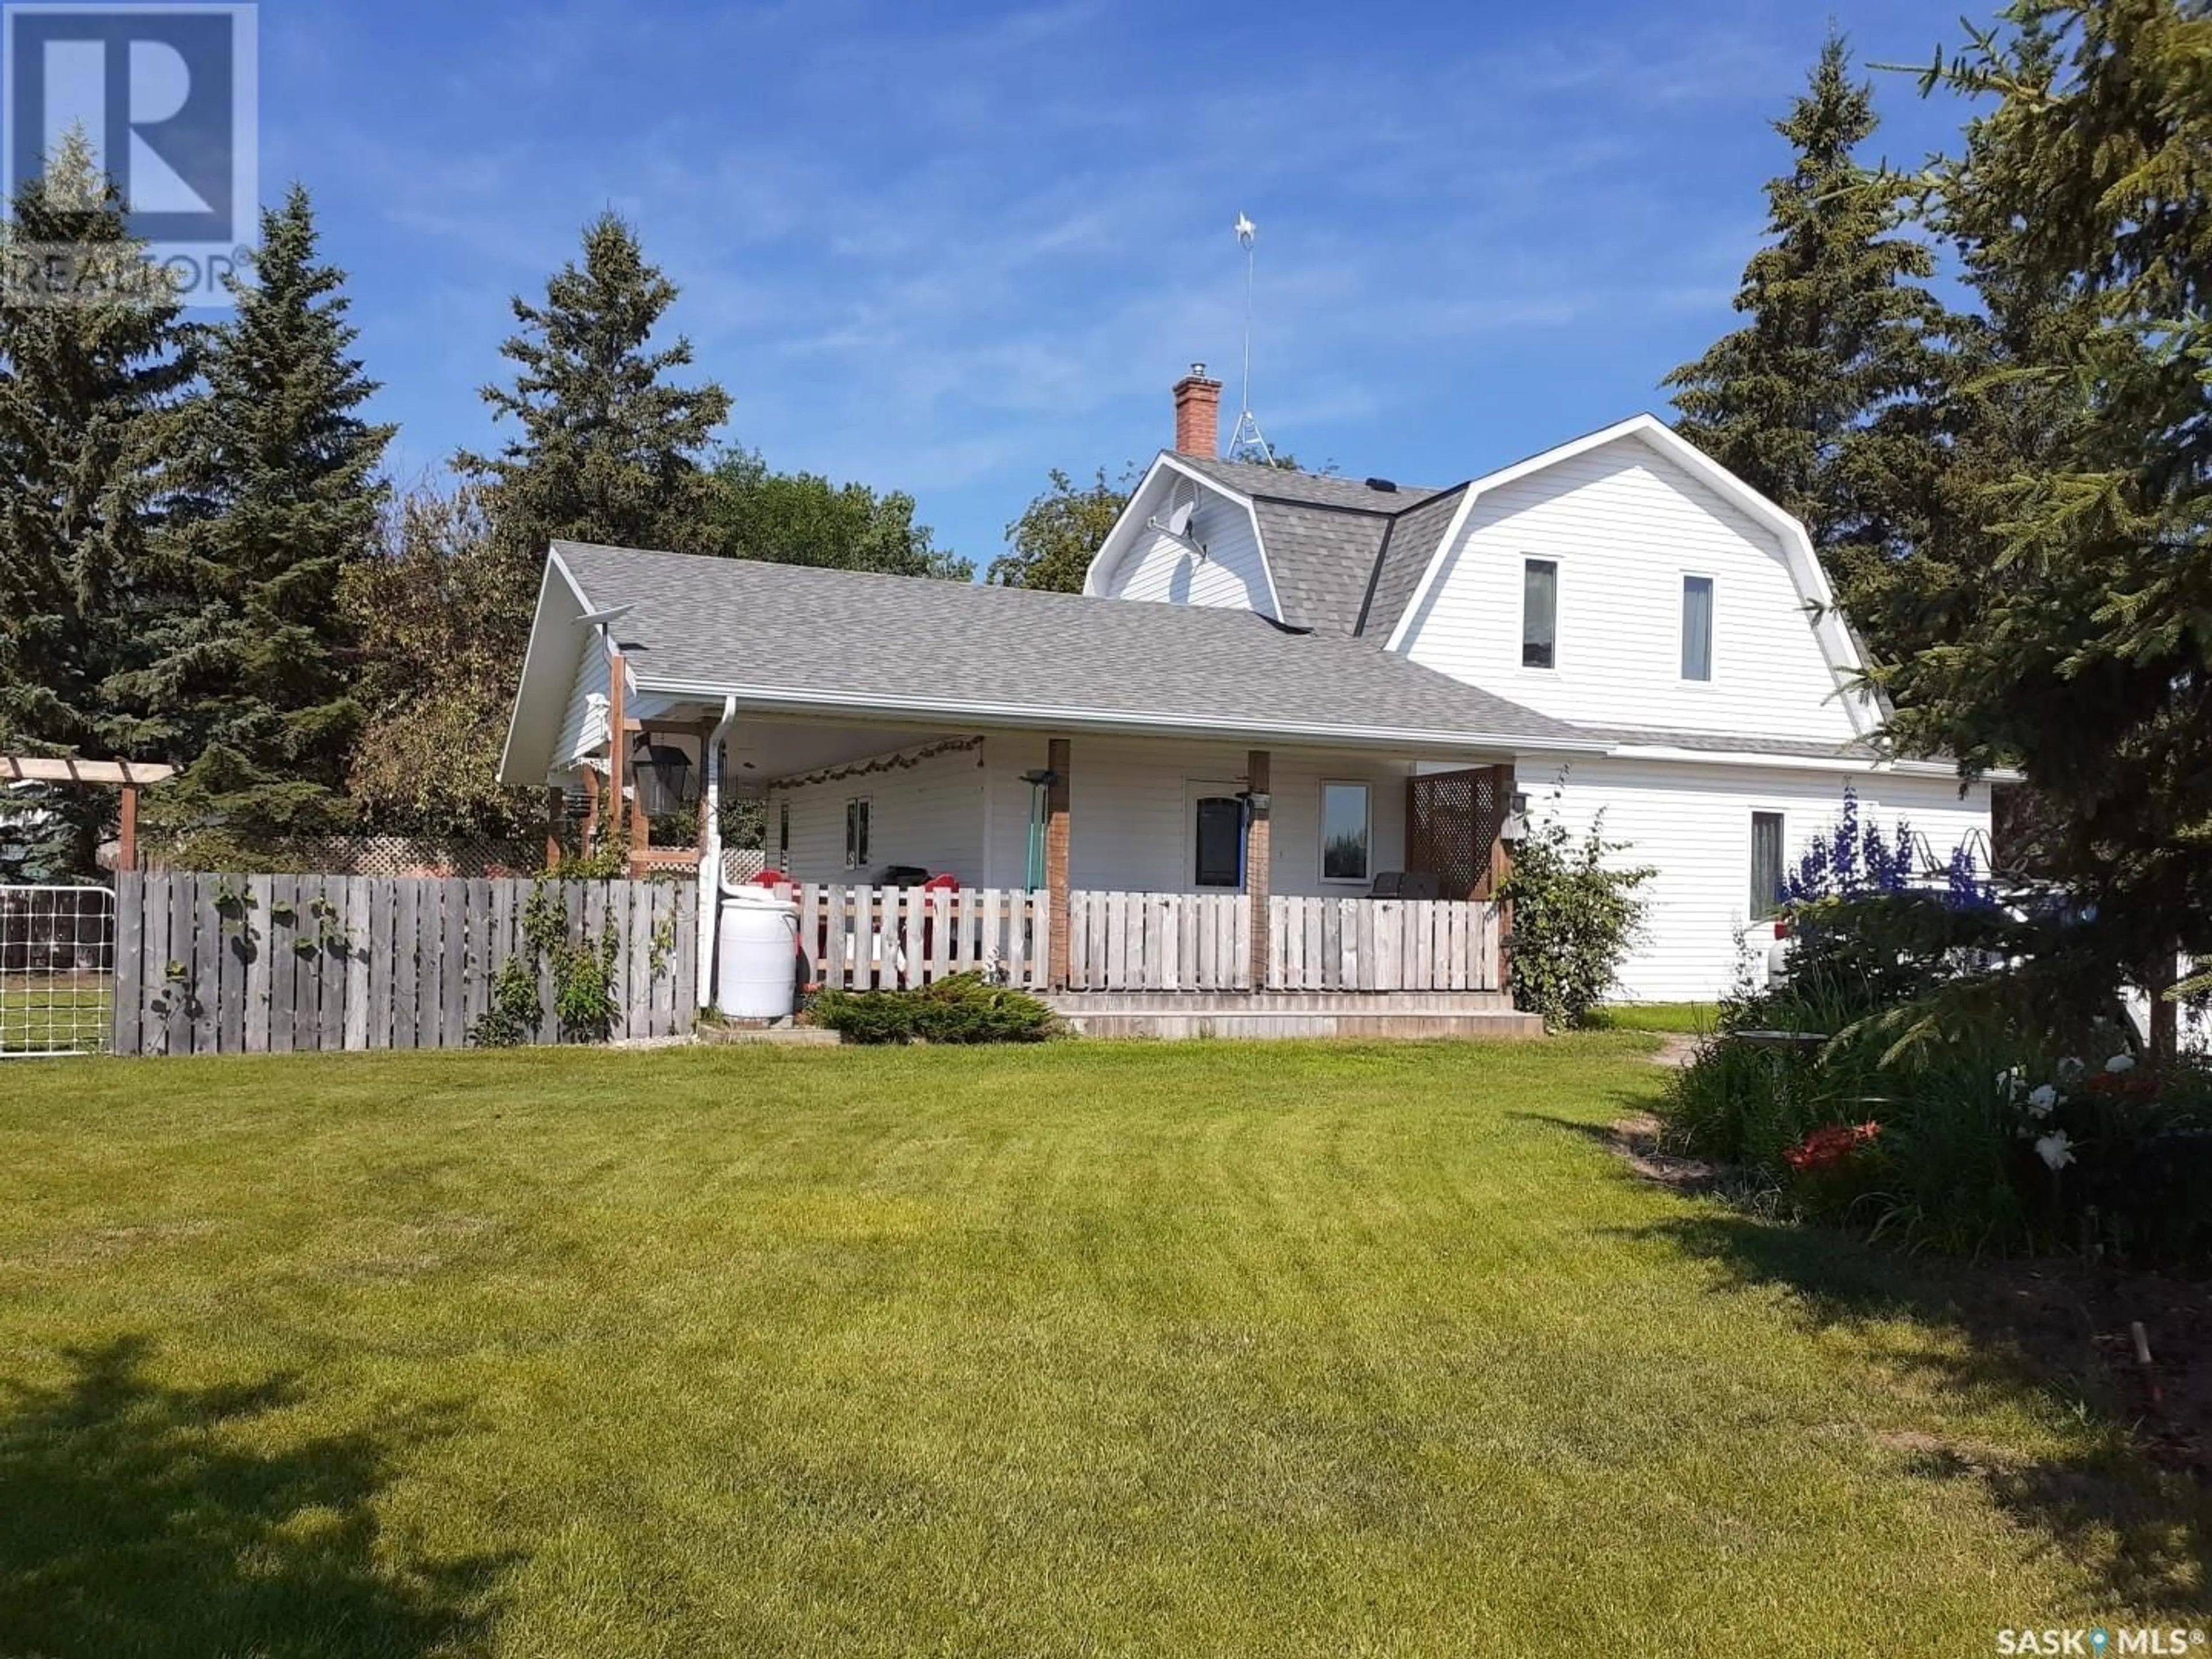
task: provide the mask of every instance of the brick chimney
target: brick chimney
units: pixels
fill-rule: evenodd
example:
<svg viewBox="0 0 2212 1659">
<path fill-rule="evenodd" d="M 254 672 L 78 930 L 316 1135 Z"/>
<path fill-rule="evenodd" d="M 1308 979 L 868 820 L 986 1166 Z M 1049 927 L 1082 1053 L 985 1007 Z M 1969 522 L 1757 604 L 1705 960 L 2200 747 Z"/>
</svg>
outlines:
<svg viewBox="0 0 2212 1659">
<path fill-rule="evenodd" d="M 1176 416 L 1175 450 L 1182 453 L 1213 458 L 1218 454 L 1218 414 L 1223 383 L 1206 377 L 1205 363 L 1193 363 L 1190 373 L 1174 386 Z"/>
</svg>

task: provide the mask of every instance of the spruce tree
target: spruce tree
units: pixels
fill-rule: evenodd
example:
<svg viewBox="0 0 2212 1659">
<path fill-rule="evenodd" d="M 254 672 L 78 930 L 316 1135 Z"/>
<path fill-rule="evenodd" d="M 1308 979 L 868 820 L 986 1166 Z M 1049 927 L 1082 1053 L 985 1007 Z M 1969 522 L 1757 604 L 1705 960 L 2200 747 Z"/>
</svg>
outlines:
<svg viewBox="0 0 2212 1659">
<path fill-rule="evenodd" d="M 1899 231 L 1902 213 L 1898 185 L 1860 166 L 1857 154 L 1878 127 L 1869 86 L 1851 81 L 1845 40 L 1831 32 L 1802 95 L 1775 128 L 1795 150 L 1795 166 L 1768 185 L 1770 242 L 1751 259 L 1735 304 L 1747 323 L 1669 375 L 1683 434 L 1805 523 L 1849 616 L 1851 596 L 1920 542 L 1935 476 L 1934 412 L 1924 397 L 1935 374 L 1943 309 L 1922 284 L 1933 275 L 1933 254 L 1924 243 Z M 1910 647 L 1877 638 L 1871 642 L 1881 656 Z"/>
<path fill-rule="evenodd" d="M 62 251 L 46 270 L 73 269 L 88 278 L 70 298 L 14 291 L 0 297 L 0 747 L 33 752 L 166 760 L 155 732 L 132 719 L 114 696 L 114 679 L 142 663 L 145 636 L 159 626 L 168 603 L 149 576 L 147 546 L 168 493 L 165 458 L 173 452 L 179 394 L 191 375 L 177 307 L 149 274 L 142 247 L 130 237 L 118 191 L 99 169 L 82 134 L 72 134 L 50 160 L 46 177 L 18 192 L 3 238 L 10 260 L 35 258 L 34 250 Z M 110 802 L 92 793 L 70 791 L 53 804 L 71 817 L 77 867 L 87 868 Z M 103 291 L 99 272 L 122 281 Z"/>
<path fill-rule="evenodd" d="M 205 386 L 181 425 L 180 503 L 157 545 L 161 570 L 183 604 L 155 639 L 155 659 L 120 688 L 173 732 L 172 753 L 189 764 L 182 778 L 149 803 L 160 822 L 214 830 L 243 839 L 328 829 L 344 817 L 343 787 L 352 741 L 362 716 L 353 691 L 338 596 L 342 572 L 373 549 L 385 489 L 378 471 L 393 428 L 368 422 L 359 412 L 376 389 L 350 352 L 358 331 L 348 322 L 343 271 L 320 260 L 313 210 L 306 190 L 295 185 L 282 207 L 264 211 L 251 281 L 232 280 L 233 314 L 203 332 L 199 361 Z"/>
<path fill-rule="evenodd" d="M 2042 804 L 2046 866 L 2096 918 L 2092 933 L 2152 987 L 2171 981 L 2175 948 L 2212 956 L 2212 262 L 2204 251 L 2212 215 L 2212 106 L 2200 94 L 2212 26 L 2195 0 L 2022 0 L 1954 62 L 1938 64 L 1929 77 L 1994 100 L 1972 122 L 1964 154 L 1936 172 L 1934 210 L 1988 306 L 1993 383 L 1963 363 L 1961 392 L 1976 404 L 1960 515 L 1986 556 L 1956 566 L 1926 599 L 1954 618 L 1950 638 L 1899 664 L 1887 678 L 1900 705 L 1893 726 L 1901 743 L 1956 753 L 1970 769 L 2016 763 Z"/>
<path fill-rule="evenodd" d="M 346 600 L 367 645 L 364 682 L 374 705 L 353 768 L 353 790 L 377 827 L 440 834 L 510 835 L 543 808 L 531 793 L 501 788 L 495 778 L 550 543 L 564 538 L 681 550 L 718 551 L 713 478 L 700 463 L 730 406 L 720 386 L 677 386 L 665 378 L 693 362 L 687 340 L 652 349 L 653 332 L 678 290 L 644 258 L 634 231 L 611 213 L 585 228 L 582 258 L 552 276 L 543 304 L 512 301 L 520 330 L 501 349 L 518 370 L 513 385 L 482 390 L 497 416 L 519 428 L 496 456 L 459 455 L 465 487 L 453 496 L 418 490 L 389 519 L 384 554 L 349 577 Z"/>
<path fill-rule="evenodd" d="M 550 279 L 543 305 L 512 301 L 520 329 L 501 349 L 520 369 L 512 386 L 488 386 L 481 393 L 499 416 L 520 427 L 496 458 L 463 453 L 459 466 L 488 484 L 495 537 L 515 568 L 515 596 L 525 629 L 546 548 L 556 538 L 677 550 L 711 550 L 713 491 L 700 459 L 730 410 L 729 395 L 712 380 L 692 388 L 672 385 L 665 376 L 692 363 L 691 345 L 680 336 L 659 350 L 649 349 L 654 329 L 678 295 L 676 286 L 646 260 L 632 228 L 610 212 L 586 227 L 581 266 L 570 263 Z"/>
</svg>

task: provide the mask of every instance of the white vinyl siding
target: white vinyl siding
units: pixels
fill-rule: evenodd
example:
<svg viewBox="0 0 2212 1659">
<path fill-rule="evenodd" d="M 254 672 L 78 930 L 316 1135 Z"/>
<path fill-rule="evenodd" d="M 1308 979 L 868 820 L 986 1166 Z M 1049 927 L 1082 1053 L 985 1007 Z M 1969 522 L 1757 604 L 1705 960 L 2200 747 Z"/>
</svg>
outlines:
<svg viewBox="0 0 2212 1659">
<path fill-rule="evenodd" d="M 846 802 L 865 793 L 872 805 L 869 873 L 890 865 L 915 865 L 956 876 L 967 886 L 1024 887 L 1031 791 L 1020 775 L 1047 766 L 1048 739 L 1041 734 L 1002 732 L 989 734 L 981 750 L 937 757 L 915 766 L 791 790 L 771 787 L 767 799 L 770 835 L 776 836 L 787 805 L 791 823 L 787 872 L 802 883 L 850 880 L 844 864 Z M 1249 750 L 1232 744 L 1078 737 L 1073 740 L 1071 771 L 1071 870 L 1077 888 L 1194 892 L 1192 791 L 1234 793 L 1244 787 Z M 1322 809 L 1323 781 L 1369 787 L 1370 872 L 1403 868 L 1404 807 L 1412 763 L 1342 752 L 1274 750 L 1271 761 L 1271 890 L 1285 895 L 1345 896 L 1362 889 L 1322 880 Z"/>
<path fill-rule="evenodd" d="M 1616 994 L 1624 1000 L 1713 1000 L 1728 989 L 1737 974 L 1739 933 L 1760 964 L 1773 938 L 1772 926 L 1754 920 L 1750 902 L 1753 813 L 1770 812 L 1783 816 L 1783 868 L 1793 869 L 1814 836 L 1830 829 L 1842 809 L 1844 784 L 1852 782 L 1869 819 L 1892 826 L 1901 813 L 1942 858 L 1972 830 L 1988 830 L 1988 788 L 1979 785 L 1962 801 L 1954 781 L 1947 778 L 1806 772 L 1729 764 L 1624 760 L 1576 760 L 1557 801 L 1560 817 L 1579 836 L 1603 808 L 1605 836 L 1629 844 L 1616 863 L 1654 867 L 1658 873 L 1641 891 L 1650 905 L 1644 936 L 1631 954 Z M 1522 764 L 1516 778 L 1538 819 L 1551 811 L 1557 772 Z"/>
<path fill-rule="evenodd" d="M 785 815 L 788 813 L 788 852 L 782 863 L 786 872 L 799 882 L 858 882 L 891 865 L 910 865 L 957 876 L 965 884 L 981 884 L 983 871 L 985 778 L 974 751 L 962 750 L 931 757 L 915 765 L 808 785 L 796 789 L 771 786 L 766 800 L 771 841 L 781 840 Z M 862 798 L 867 801 L 867 850 L 862 865 L 848 871 L 847 859 L 848 805 Z"/>
<path fill-rule="evenodd" d="M 1845 741 L 1856 734 L 1778 536 L 1753 522 L 1673 460 L 1631 436 L 1557 465 L 1477 500 L 1434 587 L 1410 620 L 1403 649 L 1414 660 L 1559 718 L 1599 726 L 1697 731 Z M 1525 572 L 1529 559 L 1555 560 L 1559 566 L 1556 667 L 1547 670 L 1522 666 Z M 1716 604 L 1711 682 L 1685 681 L 1680 618 L 1685 572 L 1712 578 Z"/>
<path fill-rule="evenodd" d="M 565 710 L 560 734 L 553 752 L 556 770 L 565 769 L 585 756 L 605 750 L 607 738 L 606 723 L 611 684 L 610 665 L 596 638 L 580 629 L 586 636 L 579 641 L 577 664 Z"/>
<path fill-rule="evenodd" d="M 1134 545 L 1106 574 L 1100 591 L 1109 598 L 1248 610 L 1268 616 L 1276 615 L 1265 565 L 1249 510 L 1212 490 L 1179 479 L 1175 491 L 1156 486 L 1157 515 L 1165 519 L 1173 500 L 1196 500 L 1189 538 L 1203 544 L 1204 553 L 1163 532 L 1139 528 Z"/>
<path fill-rule="evenodd" d="M 1075 887 L 1115 890 L 1194 892 L 1190 784 L 1244 789 L 1249 750 L 1236 745 L 1078 737 L 1073 742 L 1071 775 L 1071 872 Z M 1356 754 L 1275 750 L 1271 757 L 1270 886 L 1273 892 L 1299 896 L 1353 896 L 1360 889 L 1321 881 L 1321 808 L 1322 780 L 1365 782 L 1371 789 L 1370 861 L 1376 872 L 1402 868 L 1405 801 L 1412 763 Z M 992 884 L 1017 887 L 1022 884 L 1030 792 L 1019 775 L 1046 764 L 1046 739 L 1008 733 L 990 738 Z"/>
</svg>

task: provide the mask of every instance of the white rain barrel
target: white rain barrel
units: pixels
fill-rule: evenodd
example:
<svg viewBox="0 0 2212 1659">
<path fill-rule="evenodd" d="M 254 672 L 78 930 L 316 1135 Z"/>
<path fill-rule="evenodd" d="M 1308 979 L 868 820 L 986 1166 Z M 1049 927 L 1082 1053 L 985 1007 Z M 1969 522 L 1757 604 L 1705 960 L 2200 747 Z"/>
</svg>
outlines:
<svg viewBox="0 0 2212 1659">
<path fill-rule="evenodd" d="M 787 1017 L 794 1012 L 798 917 L 788 896 L 767 888 L 742 888 L 726 895 L 721 904 L 715 988 L 716 1006 L 726 1018 L 769 1020 Z"/>
</svg>

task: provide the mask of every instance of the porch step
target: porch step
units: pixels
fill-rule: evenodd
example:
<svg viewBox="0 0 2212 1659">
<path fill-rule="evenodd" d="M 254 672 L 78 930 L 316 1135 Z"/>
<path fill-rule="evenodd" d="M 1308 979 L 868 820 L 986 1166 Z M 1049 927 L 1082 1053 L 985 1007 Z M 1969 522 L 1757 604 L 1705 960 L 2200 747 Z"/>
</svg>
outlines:
<svg viewBox="0 0 2212 1659">
<path fill-rule="evenodd" d="M 1541 1019 L 1514 1011 L 1508 998 L 1491 994 L 1065 994 L 1047 999 L 1073 1032 L 1091 1038 L 1224 1039 L 1327 1038 L 1394 1040 L 1445 1039 L 1510 1040 L 1542 1036 Z"/>
<path fill-rule="evenodd" d="M 1510 994 L 1498 992 L 1245 992 L 1091 991 L 1054 994 L 1044 999 L 1062 1013 L 1123 1014 L 1150 1013 L 1267 1014 L 1421 1015 L 1462 1015 L 1515 1012 Z"/>
</svg>

